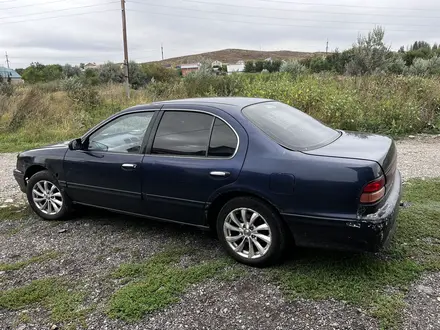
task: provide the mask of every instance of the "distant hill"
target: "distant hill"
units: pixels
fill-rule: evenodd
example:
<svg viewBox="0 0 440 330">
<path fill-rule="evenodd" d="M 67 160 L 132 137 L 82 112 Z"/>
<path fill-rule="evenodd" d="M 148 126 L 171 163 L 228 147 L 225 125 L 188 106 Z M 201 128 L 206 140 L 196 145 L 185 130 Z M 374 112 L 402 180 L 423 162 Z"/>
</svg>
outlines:
<svg viewBox="0 0 440 330">
<path fill-rule="evenodd" d="M 283 60 L 294 59 L 300 59 L 323 53 L 319 53 L 303 52 L 283 50 L 279 51 L 263 51 L 239 49 L 225 49 L 216 51 L 171 58 L 160 61 L 155 61 L 154 63 L 177 65 L 180 64 L 193 63 L 198 62 L 204 59 L 215 60 L 225 63 L 234 63 L 240 60 L 248 61 L 251 60 L 263 60 L 270 57 L 274 60 L 277 59 Z"/>
</svg>

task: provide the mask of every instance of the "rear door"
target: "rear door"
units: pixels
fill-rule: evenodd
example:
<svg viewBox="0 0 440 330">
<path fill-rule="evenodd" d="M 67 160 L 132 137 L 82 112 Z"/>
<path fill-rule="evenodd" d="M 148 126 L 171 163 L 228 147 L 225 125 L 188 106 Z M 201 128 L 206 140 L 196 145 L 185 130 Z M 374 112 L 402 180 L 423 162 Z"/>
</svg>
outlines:
<svg viewBox="0 0 440 330">
<path fill-rule="evenodd" d="M 143 195 L 146 201 L 146 209 L 150 216 L 174 221 L 199 225 L 203 224 L 205 206 L 210 197 L 219 189 L 236 181 L 243 165 L 247 147 L 247 136 L 244 130 L 238 122 L 225 112 L 213 108 L 202 110 L 189 107 L 175 109 L 171 106 L 164 106 L 154 137 L 150 143 L 149 149 L 142 162 Z"/>
<path fill-rule="evenodd" d="M 82 150 L 68 150 L 63 161 L 67 184 L 67 192 L 75 202 L 134 213 L 142 213 L 144 209 L 141 197 L 142 186 L 141 171 L 141 166 L 146 135 L 150 132 L 149 128 L 155 114 L 155 111 L 142 111 L 124 114 L 104 124 L 89 135 L 85 140 L 86 148 Z"/>
</svg>

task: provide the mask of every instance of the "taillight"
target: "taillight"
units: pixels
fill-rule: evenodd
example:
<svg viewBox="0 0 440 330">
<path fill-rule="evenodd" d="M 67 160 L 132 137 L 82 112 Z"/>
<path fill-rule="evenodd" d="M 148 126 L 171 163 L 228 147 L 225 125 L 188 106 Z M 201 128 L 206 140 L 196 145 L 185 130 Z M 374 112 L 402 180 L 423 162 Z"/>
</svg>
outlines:
<svg viewBox="0 0 440 330">
<path fill-rule="evenodd" d="M 385 194 L 385 179 L 386 178 L 382 177 L 378 179 L 369 183 L 364 187 L 360 198 L 360 202 L 363 203 L 373 203 L 379 201 Z"/>
</svg>

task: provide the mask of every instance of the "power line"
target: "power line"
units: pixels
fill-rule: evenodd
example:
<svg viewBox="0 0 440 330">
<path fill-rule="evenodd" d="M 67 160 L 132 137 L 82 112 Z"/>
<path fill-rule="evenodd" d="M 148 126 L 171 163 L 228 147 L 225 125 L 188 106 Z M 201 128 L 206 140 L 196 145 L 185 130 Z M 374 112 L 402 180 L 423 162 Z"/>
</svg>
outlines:
<svg viewBox="0 0 440 330">
<path fill-rule="evenodd" d="M 79 13 L 64 15 L 55 16 L 40 18 L 31 19 L 18 21 L 6 22 L 0 23 L 0 25 L 4 25 L 11 24 L 28 22 L 35 21 L 51 19 L 58 18 L 75 16 L 84 15 L 88 14 L 105 12 L 114 11 L 120 10 L 118 9 L 106 9 L 104 10 L 90 11 L 82 13 Z"/>
<path fill-rule="evenodd" d="M 56 0 L 54 1 L 47 2 L 41 3 L 31 4 L 18 6 L 3 8 L 1 8 L 2 11 L 7 10 L 21 8 L 25 8 L 30 7 L 43 5 L 55 3 L 64 2 L 69 1 L 67 0 Z"/>
<path fill-rule="evenodd" d="M 372 30 L 368 28 L 362 28 L 350 29 L 346 27 L 328 26 L 314 26 L 298 24 L 284 24 L 260 22 L 253 22 L 238 20 L 232 20 L 216 18 L 215 19 L 211 18 L 197 16 L 179 15 L 180 14 L 163 13 L 147 11 L 135 10 L 127 10 L 133 12 L 139 13 L 139 12 L 158 15 L 179 17 L 181 18 L 202 19 L 200 20 L 218 21 L 229 22 L 255 25 L 262 26 L 260 25 L 269 26 L 292 27 L 319 29 L 347 30 L 366 31 Z M 387 29 L 387 31 L 406 32 L 411 32 L 424 31 L 420 29 L 399 29 L 395 30 L 391 29 Z M 228 15 L 234 15 L 233 13 Z"/>
<path fill-rule="evenodd" d="M 440 11 L 440 8 L 409 8 L 395 7 L 373 6 L 354 5 L 338 4 L 315 3 L 303 2 L 292 1 L 274 0 L 254 0 L 257 1 L 271 3 L 275 3 L 296 4 L 314 6 L 321 6 L 340 7 L 363 8 L 380 9 L 393 10 L 397 10 L 420 11 L 430 11 L 428 12 L 436 11 Z"/>
<path fill-rule="evenodd" d="M 238 5 L 225 3 L 213 2 L 208 2 L 197 0 L 179 0 L 183 2 L 198 3 L 208 5 L 214 5 L 230 7 L 249 9 L 258 9 L 274 11 L 291 12 L 305 12 L 310 13 L 310 10 L 300 9 L 275 8 L 251 6 Z M 421 18 L 426 18 L 439 19 L 440 16 L 424 16 L 402 15 L 398 15 L 378 13 L 371 14 L 365 13 L 354 13 L 325 11 L 313 10 L 313 14 L 314 13 L 345 15 L 368 16 L 369 15 L 390 17 L 394 17 Z"/>
<path fill-rule="evenodd" d="M 171 6 L 156 4 L 145 3 L 136 1 L 132 1 L 129 3 L 133 3 L 143 5 L 159 7 L 176 9 L 181 10 L 186 10 L 194 12 L 194 11 L 206 13 L 213 13 L 222 15 L 246 17 L 272 19 L 293 21 L 292 18 L 281 17 L 271 16 L 265 16 L 249 14 L 239 14 L 227 12 L 212 11 L 208 10 L 204 10 L 192 8 L 188 8 Z M 378 24 L 378 22 L 359 22 L 335 20 L 326 20 L 302 18 L 294 18 L 293 20 L 298 21 L 323 22 L 329 23 L 358 24 Z M 430 24 L 398 24 L 388 23 L 385 25 L 402 26 L 412 26 L 429 27 L 433 26 Z"/>
<path fill-rule="evenodd" d="M 48 11 L 36 13 L 20 15 L 4 17 L 0 17 L 0 20 L 13 18 L 22 17 L 32 16 L 37 15 L 50 13 L 66 11 L 71 10 L 86 8 L 100 6 L 115 3 L 120 1 L 110 1 L 112 2 L 108 2 L 100 4 L 95 4 L 82 6 L 76 7 L 65 8 L 61 9 Z"/>
</svg>

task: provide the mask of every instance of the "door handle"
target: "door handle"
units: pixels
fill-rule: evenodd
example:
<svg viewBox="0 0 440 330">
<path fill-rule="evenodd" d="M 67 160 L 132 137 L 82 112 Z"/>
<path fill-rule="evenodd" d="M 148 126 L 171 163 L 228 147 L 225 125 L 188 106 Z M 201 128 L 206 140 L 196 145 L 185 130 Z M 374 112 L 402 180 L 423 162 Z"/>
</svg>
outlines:
<svg viewBox="0 0 440 330">
<path fill-rule="evenodd" d="M 211 176 L 222 177 L 226 177 L 230 175 L 230 173 L 229 172 L 221 171 L 211 171 L 210 174 Z"/>
<path fill-rule="evenodd" d="M 122 164 L 121 167 L 124 169 L 128 170 L 132 169 L 136 169 L 137 165 L 136 164 L 132 164 L 124 163 L 126 164 Z"/>
</svg>

